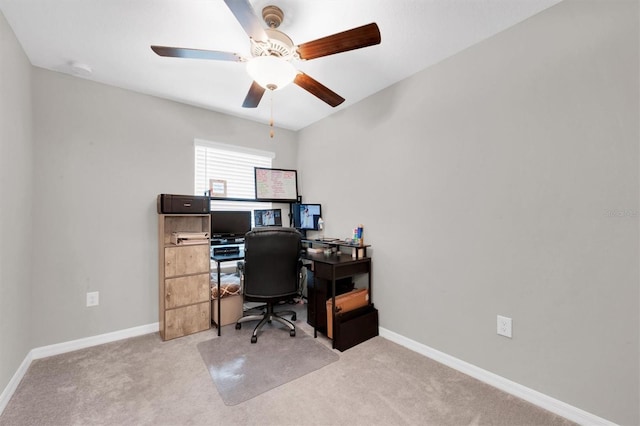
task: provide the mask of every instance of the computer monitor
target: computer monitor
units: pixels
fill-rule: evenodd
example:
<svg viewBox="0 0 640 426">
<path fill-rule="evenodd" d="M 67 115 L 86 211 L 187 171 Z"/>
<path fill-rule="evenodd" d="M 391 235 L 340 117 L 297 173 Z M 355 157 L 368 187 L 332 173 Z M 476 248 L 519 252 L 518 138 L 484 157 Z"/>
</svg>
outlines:
<svg viewBox="0 0 640 426">
<path fill-rule="evenodd" d="M 210 211 L 211 221 L 211 240 L 220 239 L 239 238 L 244 237 L 245 234 L 251 230 L 251 211 Z"/>
<path fill-rule="evenodd" d="M 273 226 L 282 226 L 282 214 L 281 209 L 263 209 L 259 210 L 254 210 L 254 222 L 256 227 Z"/>
<path fill-rule="evenodd" d="M 319 230 L 318 220 L 321 216 L 321 204 L 297 204 L 293 204 L 293 211 L 292 211 L 294 222 L 294 227 L 303 230 Z"/>
</svg>

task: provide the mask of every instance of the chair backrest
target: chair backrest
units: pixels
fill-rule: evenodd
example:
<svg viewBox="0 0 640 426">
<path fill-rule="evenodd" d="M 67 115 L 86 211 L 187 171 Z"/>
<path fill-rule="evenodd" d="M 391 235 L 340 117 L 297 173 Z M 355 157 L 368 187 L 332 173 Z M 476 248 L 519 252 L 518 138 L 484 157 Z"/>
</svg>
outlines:
<svg viewBox="0 0 640 426">
<path fill-rule="evenodd" d="M 294 228 L 268 227 L 266 228 L 256 228 L 245 235 L 244 293 L 246 298 L 271 299 L 294 296 L 298 293 L 302 234 Z"/>
</svg>

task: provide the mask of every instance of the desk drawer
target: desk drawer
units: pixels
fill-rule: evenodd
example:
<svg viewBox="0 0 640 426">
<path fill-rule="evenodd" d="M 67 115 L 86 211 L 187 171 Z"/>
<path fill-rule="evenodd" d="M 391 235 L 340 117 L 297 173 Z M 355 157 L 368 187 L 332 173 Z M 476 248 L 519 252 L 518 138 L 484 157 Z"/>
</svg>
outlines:
<svg viewBox="0 0 640 426">
<path fill-rule="evenodd" d="M 361 274 L 369 273 L 371 265 L 370 259 L 367 258 L 360 261 L 355 261 L 342 264 L 333 265 L 328 263 L 314 262 L 314 272 L 316 277 L 321 279 L 330 280 L 332 279 L 333 268 L 335 268 L 335 275 L 336 280 L 341 278 L 350 277 Z"/>
</svg>

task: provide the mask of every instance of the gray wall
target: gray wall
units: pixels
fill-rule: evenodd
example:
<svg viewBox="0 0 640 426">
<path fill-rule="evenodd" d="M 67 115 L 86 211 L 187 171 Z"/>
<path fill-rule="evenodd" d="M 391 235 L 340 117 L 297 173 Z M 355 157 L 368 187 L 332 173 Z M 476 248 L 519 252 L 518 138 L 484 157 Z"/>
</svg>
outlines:
<svg viewBox="0 0 640 426">
<path fill-rule="evenodd" d="M 379 308 L 383 327 L 600 416 L 624 424 L 638 424 L 639 295 L 638 154 L 638 8 L 637 1 L 565 1 L 495 37 L 296 134 L 281 129 L 271 142 L 266 126 L 30 67 L 4 20 L 0 18 L 1 194 L 4 199 L 19 200 L 21 210 L 0 206 L 0 390 L 5 387 L 29 349 L 157 322 L 156 193 L 191 193 L 193 177 L 192 145 L 194 137 L 276 151 L 275 167 L 298 168 L 304 200 L 322 202 L 328 236 L 345 237 L 357 223 L 364 223 L 367 242 L 373 244 L 375 303 Z M 496 313 L 514 319 L 514 339 L 495 335 Z M 85 292 L 100 291 L 100 307 L 85 308 Z"/>
<path fill-rule="evenodd" d="M 31 295 L 31 271 L 34 265 L 32 258 L 33 237 L 31 216 L 33 195 L 33 158 L 31 96 L 30 80 L 31 66 L 4 17 L 0 13 L 0 201 L 0 277 L 0 391 L 4 388 L 16 371 L 33 345 L 29 334 L 33 313 Z"/>
<path fill-rule="evenodd" d="M 295 168 L 297 148 L 294 132 L 279 130 L 276 138 L 270 140 L 268 126 L 39 69 L 34 69 L 35 179 L 38 190 L 38 207 L 34 212 L 34 230 L 40 241 L 32 290 L 39 296 L 32 307 L 38 315 L 54 323 L 56 327 L 42 327 L 38 321 L 32 328 L 34 346 L 41 346 L 151 323 L 158 321 L 157 230 L 156 196 L 160 193 L 192 194 L 194 185 L 193 138 L 236 144 L 276 152 L 275 167 Z M 87 308 L 85 296 L 88 291 L 100 291 L 100 307 Z"/>
<path fill-rule="evenodd" d="M 299 132 L 301 185 L 306 201 L 322 202 L 327 236 L 346 237 L 355 224 L 364 223 L 365 241 L 373 245 L 374 302 L 379 308 L 382 327 L 595 414 L 623 424 L 638 424 L 639 331 L 638 42 L 638 1 L 566 1 L 470 49 L 393 86 L 332 117 Z M 496 314 L 513 318 L 513 340 L 496 335 Z"/>
</svg>

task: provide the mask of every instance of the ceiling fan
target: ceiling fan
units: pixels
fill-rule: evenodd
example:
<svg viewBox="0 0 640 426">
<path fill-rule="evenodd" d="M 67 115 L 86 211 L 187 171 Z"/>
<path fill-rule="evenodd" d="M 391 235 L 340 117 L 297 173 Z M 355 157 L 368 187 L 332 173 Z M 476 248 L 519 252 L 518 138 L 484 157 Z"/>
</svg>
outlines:
<svg viewBox="0 0 640 426">
<path fill-rule="evenodd" d="M 295 68 L 291 63 L 292 59 L 308 60 L 379 44 L 381 40 L 379 29 L 376 23 L 372 23 L 301 44 L 296 46 L 287 35 L 277 29 L 284 17 L 282 10 L 276 6 L 271 5 L 263 8 L 262 17 L 269 28 L 264 28 L 248 0 L 224 0 L 231 11 L 249 37 L 251 45 L 251 58 L 246 58 L 236 53 L 196 49 L 152 45 L 151 49 L 159 56 L 185 58 L 243 62 L 247 62 L 247 71 L 254 80 L 241 106 L 248 108 L 254 108 L 258 106 L 266 90 L 278 90 L 292 82 L 333 107 L 340 105 L 345 99 L 311 77 Z"/>
</svg>

